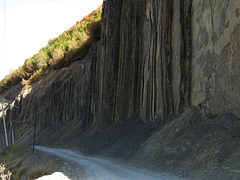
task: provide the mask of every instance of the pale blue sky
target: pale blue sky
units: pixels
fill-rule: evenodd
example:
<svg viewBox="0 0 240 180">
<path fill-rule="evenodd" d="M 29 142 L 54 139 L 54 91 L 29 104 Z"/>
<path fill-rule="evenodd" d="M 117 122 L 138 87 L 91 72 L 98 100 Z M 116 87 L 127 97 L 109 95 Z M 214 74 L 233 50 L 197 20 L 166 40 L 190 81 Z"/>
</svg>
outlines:
<svg viewBox="0 0 240 180">
<path fill-rule="evenodd" d="M 25 59 L 31 57 L 39 51 L 43 47 L 47 45 L 49 39 L 52 39 L 56 37 L 66 30 L 67 30 L 78 21 L 102 4 L 103 0 L 5 0 L 6 6 L 6 58 L 4 58 L 4 8 L 4 0 L 0 0 L 0 79 L 4 78 L 6 74 L 10 73 L 10 69 L 15 69 L 24 63 Z"/>
</svg>

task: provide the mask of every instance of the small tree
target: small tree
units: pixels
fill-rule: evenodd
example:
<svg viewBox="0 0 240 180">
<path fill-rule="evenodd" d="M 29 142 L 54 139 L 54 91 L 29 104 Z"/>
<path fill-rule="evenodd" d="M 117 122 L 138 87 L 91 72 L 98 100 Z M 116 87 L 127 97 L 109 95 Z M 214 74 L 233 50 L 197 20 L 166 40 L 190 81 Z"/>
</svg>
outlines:
<svg viewBox="0 0 240 180">
<path fill-rule="evenodd" d="M 9 171 L 8 171 L 6 175 L 5 173 L 5 165 L 0 165 L 0 173 L 2 180 L 10 180 L 11 178 L 12 173 Z"/>
</svg>

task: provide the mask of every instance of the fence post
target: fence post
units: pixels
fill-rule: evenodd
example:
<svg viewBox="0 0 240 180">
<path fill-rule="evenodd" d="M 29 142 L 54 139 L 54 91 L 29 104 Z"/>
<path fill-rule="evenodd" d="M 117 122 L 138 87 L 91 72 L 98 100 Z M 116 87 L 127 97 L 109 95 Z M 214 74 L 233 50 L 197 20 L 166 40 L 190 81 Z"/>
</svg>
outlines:
<svg viewBox="0 0 240 180">
<path fill-rule="evenodd" d="M 8 140 L 6 126 L 5 117 L 4 112 L 3 105 L 2 107 L 2 111 L 3 123 L 5 135 L 6 144 L 7 148 L 9 145 L 8 144 Z"/>
<path fill-rule="evenodd" d="M 33 155 L 35 150 L 35 145 L 36 131 L 36 125 L 38 114 L 38 112 L 36 112 L 35 117 L 34 127 L 34 131 L 33 144 Z"/>
</svg>

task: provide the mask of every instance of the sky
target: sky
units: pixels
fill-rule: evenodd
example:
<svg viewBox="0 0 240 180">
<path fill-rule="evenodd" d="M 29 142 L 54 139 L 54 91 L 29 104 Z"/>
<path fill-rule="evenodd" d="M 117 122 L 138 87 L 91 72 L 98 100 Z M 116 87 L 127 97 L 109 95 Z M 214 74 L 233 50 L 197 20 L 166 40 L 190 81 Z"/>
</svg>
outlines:
<svg viewBox="0 0 240 180">
<path fill-rule="evenodd" d="M 62 33 L 67 30 L 77 22 L 101 5 L 104 0 L 5 0 L 5 27 L 4 24 L 4 0 L 0 0 L 0 80 L 4 78 L 12 70 L 17 69 L 21 65 L 23 65 L 25 60 L 37 53 L 41 48 L 46 46 L 49 40 L 59 36 Z M 4 31 L 4 26 L 5 28 L 5 34 Z"/>
</svg>

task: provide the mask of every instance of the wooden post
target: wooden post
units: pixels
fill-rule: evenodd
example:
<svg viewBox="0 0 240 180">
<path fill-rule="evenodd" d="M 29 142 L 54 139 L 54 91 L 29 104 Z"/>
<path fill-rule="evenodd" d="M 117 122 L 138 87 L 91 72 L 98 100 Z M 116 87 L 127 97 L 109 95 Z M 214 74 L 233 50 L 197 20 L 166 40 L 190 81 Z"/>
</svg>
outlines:
<svg viewBox="0 0 240 180">
<path fill-rule="evenodd" d="M 2 111 L 3 123 L 5 135 L 6 144 L 7 148 L 9 146 L 8 143 L 8 139 L 7 135 L 6 124 L 5 119 L 3 105 L 2 107 Z"/>
<path fill-rule="evenodd" d="M 34 127 L 34 131 L 33 144 L 33 155 L 35 150 L 35 145 L 36 131 L 36 125 L 38 114 L 38 112 L 36 112 L 35 116 Z"/>
</svg>

